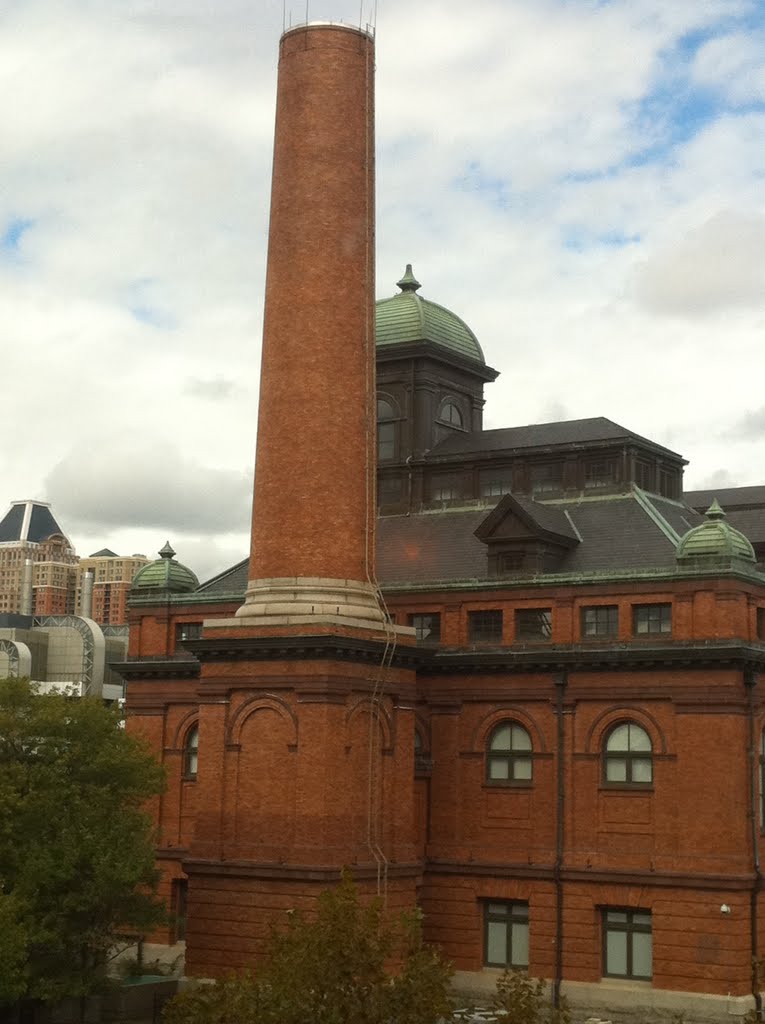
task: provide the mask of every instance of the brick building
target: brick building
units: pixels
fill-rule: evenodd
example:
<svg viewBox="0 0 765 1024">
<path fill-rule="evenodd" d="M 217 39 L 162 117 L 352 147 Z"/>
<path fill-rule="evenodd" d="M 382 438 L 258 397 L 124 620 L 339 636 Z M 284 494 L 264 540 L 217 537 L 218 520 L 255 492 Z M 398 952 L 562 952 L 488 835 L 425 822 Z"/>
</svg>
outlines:
<svg viewBox="0 0 765 1024">
<path fill-rule="evenodd" d="M 0 614 L 64 615 L 74 611 L 77 557 L 70 541 L 57 522 L 48 503 L 28 500 L 12 502 L 10 509 L 0 522 Z M 24 607 L 25 566 L 27 566 L 27 602 L 30 607 Z"/>
<path fill-rule="evenodd" d="M 347 863 L 365 888 L 382 892 L 391 906 L 420 903 L 427 937 L 441 944 L 467 987 L 490 987 L 502 965 L 524 967 L 587 1008 L 656 1007 L 724 1018 L 753 1006 L 751 962 L 765 955 L 760 859 L 765 800 L 765 576 L 757 559 L 765 541 L 765 511 L 747 507 L 748 539 L 709 495 L 683 500 L 683 457 L 604 418 L 483 431 L 483 389 L 496 375 L 465 321 L 422 296 L 411 268 L 376 312 L 376 387 L 371 364 L 371 38 L 339 26 L 313 25 L 290 30 L 282 38 L 251 558 L 202 584 L 166 550 L 137 576 L 131 594 L 128 681 L 129 728 L 146 737 L 168 767 L 168 790 L 155 804 L 163 884 L 178 920 L 164 941 L 185 937 L 188 972 L 207 975 L 250 963 L 283 911 L 310 903 Z M 377 462 L 379 515 L 372 518 L 369 477 Z"/>
</svg>

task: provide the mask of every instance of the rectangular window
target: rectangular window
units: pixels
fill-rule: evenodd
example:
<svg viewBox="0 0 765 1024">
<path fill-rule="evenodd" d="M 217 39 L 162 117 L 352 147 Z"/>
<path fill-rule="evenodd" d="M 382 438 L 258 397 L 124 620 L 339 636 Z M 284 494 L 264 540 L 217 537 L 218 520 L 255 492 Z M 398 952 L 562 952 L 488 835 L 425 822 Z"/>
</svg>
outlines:
<svg viewBox="0 0 765 1024">
<path fill-rule="evenodd" d="M 581 632 L 582 638 L 605 636 L 616 636 L 618 632 L 618 606 L 592 606 L 581 608 Z"/>
<path fill-rule="evenodd" d="M 381 505 L 398 503 L 401 500 L 402 482 L 400 477 L 396 476 L 383 476 L 378 479 L 378 501 Z"/>
<path fill-rule="evenodd" d="M 633 635 L 637 636 L 644 635 L 671 634 L 672 629 L 671 612 L 673 607 L 669 604 L 647 604 L 633 606 Z"/>
<path fill-rule="evenodd" d="M 175 634 L 176 644 L 189 640 L 193 640 L 201 638 L 202 634 L 202 622 L 184 622 L 182 623 L 176 623 Z"/>
<path fill-rule="evenodd" d="M 679 479 L 677 471 L 673 470 L 667 470 L 661 469 L 659 475 L 659 491 L 660 495 L 676 500 L 679 496 Z"/>
<path fill-rule="evenodd" d="M 518 609 L 515 613 L 515 631 L 517 640 L 550 640 L 552 633 L 552 610 L 548 608 L 538 608 L 536 609 Z"/>
<path fill-rule="evenodd" d="M 605 976 L 649 980 L 652 976 L 652 929 L 650 912 L 638 910 L 619 910 L 603 909 L 603 940 L 604 962 L 603 972 Z"/>
<path fill-rule="evenodd" d="M 434 644 L 440 642 L 440 613 L 426 613 L 424 614 L 414 614 L 409 616 L 409 625 L 415 629 L 417 641 Z"/>
<path fill-rule="evenodd" d="M 512 491 L 512 467 L 493 468 L 479 471 L 479 492 L 481 497 L 498 497 L 503 495 Z"/>
<path fill-rule="evenodd" d="M 642 489 L 651 492 L 654 490 L 653 481 L 654 476 L 653 467 L 650 463 L 640 460 L 636 460 L 634 466 L 634 474 L 635 484 Z"/>
<path fill-rule="evenodd" d="M 757 608 L 756 615 L 756 634 L 758 639 L 763 640 L 765 639 L 765 608 Z"/>
<path fill-rule="evenodd" d="M 392 422 L 377 423 L 377 452 L 379 461 L 389 461 L 395 458 L 396 423 Z"/>
<path fill-rule="evenodd" d="M 563 466 L 561 462 L 554 462 L 552 463 L 542 463 L 531 466 L 530 470 L 532 493 L 540 493 L 558 491 L 562 488 Z"/>
<path fill-rule="evenodd" d="M 443 501 L 459 499 L 463 496 L 462 480 L 458 474 L 439 474 L 432 477 L 430 485 L 430 496 L 432 501 Z"/>
<path fill-rule="evenodd" d="M 171 884 L 171 902 L 173 926 L 173 942 L 185 941 L 186 935 L 188 883 L 186 879 L 174 879 Z"/>
<path fill-rule="evenodd" d="M 616 465 L 615 460 L 611 459 L 592 460 L 585 464 L 585 489 L 595 489 L 609 486 L 616 482 Z"/>
<path fill-rule="evenodd" d="M 503 615 L 502 610 L 468 611 L 468 640 L 472 643 L 502 643 Z"/>
<path fill-rule="evenodd" d="M 492 967 L 528 968 L 529 963 L 529 923 L 528 904 L 524 902 L 486 902 L 484 906 L 484 965 Z"/>
</svg>

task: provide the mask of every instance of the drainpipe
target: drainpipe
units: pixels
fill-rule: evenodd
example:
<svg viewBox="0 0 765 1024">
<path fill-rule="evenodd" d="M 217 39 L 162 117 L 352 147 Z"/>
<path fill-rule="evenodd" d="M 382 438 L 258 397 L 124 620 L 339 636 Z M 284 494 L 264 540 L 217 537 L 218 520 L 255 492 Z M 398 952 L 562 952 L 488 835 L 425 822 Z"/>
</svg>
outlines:
<svg viewBox="0 0 765 1024">
<path fill-rule="evenodd" d="M 556 849 L 553 873 L 556 903 L 556 930 L 554 975 L 552 990 L 552 1002 L 554 1007 L 559 1007 L 563 967 L 563 895 L 562 868 L 564 848 L 564 825 L 565 767 L 564 760 L 565 746 L 564 709 L 563 702 L 568 680 L 567 672 L 563 670 L 555 676 L 556 700 L 557 738 L 556 779 Z"/>
<path fill-rule="evenodd" d="M 755 723 L 754 690 L 756 683 L 755 674 L 751 669 L 744 672 L 744 684 L 747 692 L 748 704 L 748 756 L 750 772 L 751 826 L 751 833 L 754 879 L 750 896 L 750 947 L 752 967 L 752 991 L 755 1002 L 755 1014 L 758 1021 L 763 1021 L 763 1005 L 759 980 L 758 923 L 758 898 L 761 886 L 761 870 L 759 848 L 759 821 L 757 771 L 758 765 Z"/>
</svg>

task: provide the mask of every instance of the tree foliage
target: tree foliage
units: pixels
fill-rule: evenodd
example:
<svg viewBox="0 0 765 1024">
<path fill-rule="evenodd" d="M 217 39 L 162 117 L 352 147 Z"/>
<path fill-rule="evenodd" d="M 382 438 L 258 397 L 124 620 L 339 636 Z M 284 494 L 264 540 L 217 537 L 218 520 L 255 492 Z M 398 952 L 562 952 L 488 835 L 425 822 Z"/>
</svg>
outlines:
<svg viewBox="0 0 765 1024">
<path fill-rule="evenodd" d="M 126 933 L 142 933 L 160 921 L 164 911 L 154 895 L 155 875 L 151 821 L 143 808 L 146 800 L 162 790 L 162 770 L 144 747 L 120 728 L 119 716 L 96 699 L 39 693 L 27 680 L 0 680 L 0 964 L 0 1005 L 21 998 L 50 1000 L 90 994 L 102 985 L 109 951 Z"/>
<path fill-rule="evenodd" d="M 492 1010 L 500 1011 L 514 1024 L 571 1024 L 571 1013 L 565 997 L 560 998 L 558 1006 L 554 1006 L 550 1001 L 544 981 L 530 977 L 525 971 L 507 968 L 497 979 L 496 990 L 492 1003 Z"/>
<path fill-rule="evenodd" d="M 449 1013 L 448 988 L 452 970 L 436 950 L 423 944 L 420 916 L 415 912 L 388 919 L 379 900 L 364 903 L 349 876 L 344 876 L 340 885 L 321 894 L 315 918 L 309 919 L 298 913 L 288 912 L 285 931 L 272 934 L 269 953 L 254 975 L 233 976 L 182 994 L 168 1004 L 163 1017 L 165 1024 L 363 1024 L 432 1024 Z"/>
</svg>

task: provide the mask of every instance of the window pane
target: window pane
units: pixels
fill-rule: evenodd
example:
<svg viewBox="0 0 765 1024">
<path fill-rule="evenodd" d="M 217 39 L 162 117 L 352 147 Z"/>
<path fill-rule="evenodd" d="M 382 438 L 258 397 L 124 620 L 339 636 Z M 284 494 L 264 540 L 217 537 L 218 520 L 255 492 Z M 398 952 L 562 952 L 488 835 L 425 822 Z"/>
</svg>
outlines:
<svg viewBox="0 0 765 1024">
<path fill-rule="evenodd" d="M 646 927 L 650 929 L 652 920 L 650 913 L 635 913 L 633 916 L 633 925 L 640 927 Z"/>
<path fill-rule="evenodd" d="M 625 724 L 617 727 L 609 734 L 606 749 L 609 751 L 627 751 L 629 748 L 629 726 Z"/>
<path fill-rule="evenodd" d="M 532 762 L 530 758 L 516 758 L 514 762 L 514 771 L 513 775 L 515 780 L 522 781 L 529 781 L 532 777 Z"/>
<path fill-rule="evenodd" d="M 489 765 L 489 778 L 495 780 L 509 780 L 509 763 L 506 759 L 490 758 Z"/>
<path fill-rule="evenodd" d="M 518 751 L 531 750 L 532 746 L 530 736 L 524 728 L 515 724 L 512 728 L 512 746 L 513 750 Z"/>
<path fill-rule="evenodd" d="M 394 418 L 395 414 L 393 407 L 390 403 L 382 399 L 377 399 L 377 418 L 378 420 Z"/>
<path fill-rule="evenodd" d="M 651 741 L 647 732 L 640 727 L 634 724 L 628 724 L 629 734 L 629 749 L 632 751 L 651 751 L 652 747 Z"/>
<path fill-rule="evenodd" d="M 510 725 L 500 725 L 493 733 L 491 738 L 490 747 L 491 751 L 510 751 L 511 747 L 511 729 Z"/>
<path fill-rule="evenodd" d="M 508 916 L 509 908 L 507 904 L 502 903 L 488 904 L 488 913 L 491 915 L 496 915 L 505 917 Z"/>
<path fill-rule="evenodd" d="M 627 776 L 626 760 L 618 758 L 609 758 L 606 759 L 606 781 L 611 782 L 626 782 Z"/>
<path fill-rule="evenodd" d="M 606 974 L 625 976 L 627 975 L 627 936 L 626 932 L 622 932 L 608 931 L 606 938 Z"/>
<path fill-rule="evenodd" d="M 512 965 L 516 967 L 528 967 L 529 961 L 529 927 L 527 923 L 514 923 L 512 926 L 512 939 L 511 943 L 512 961 Z"/>
<path fill-rule="evenodd" d="M 507 964 L 507 927 L 505 923 L 489 921 L 487 927 L 487 962 L 491 964 Z"/>
<path fill-rule="evenodd" d="M 652 763 L 650 759 L 638 758 L 632 760 L 631 766 L 632 768 L 632 776 L 631 781 L 637 783 L 648 783 L 652 782 Z"/>
<path fill-rule="evenodd" d="M 652 935 L 649 933 L 633 933 L 632 938 L 632 975 L 638 977 L 650 977 L 652 973 Z"/>
</svg>

